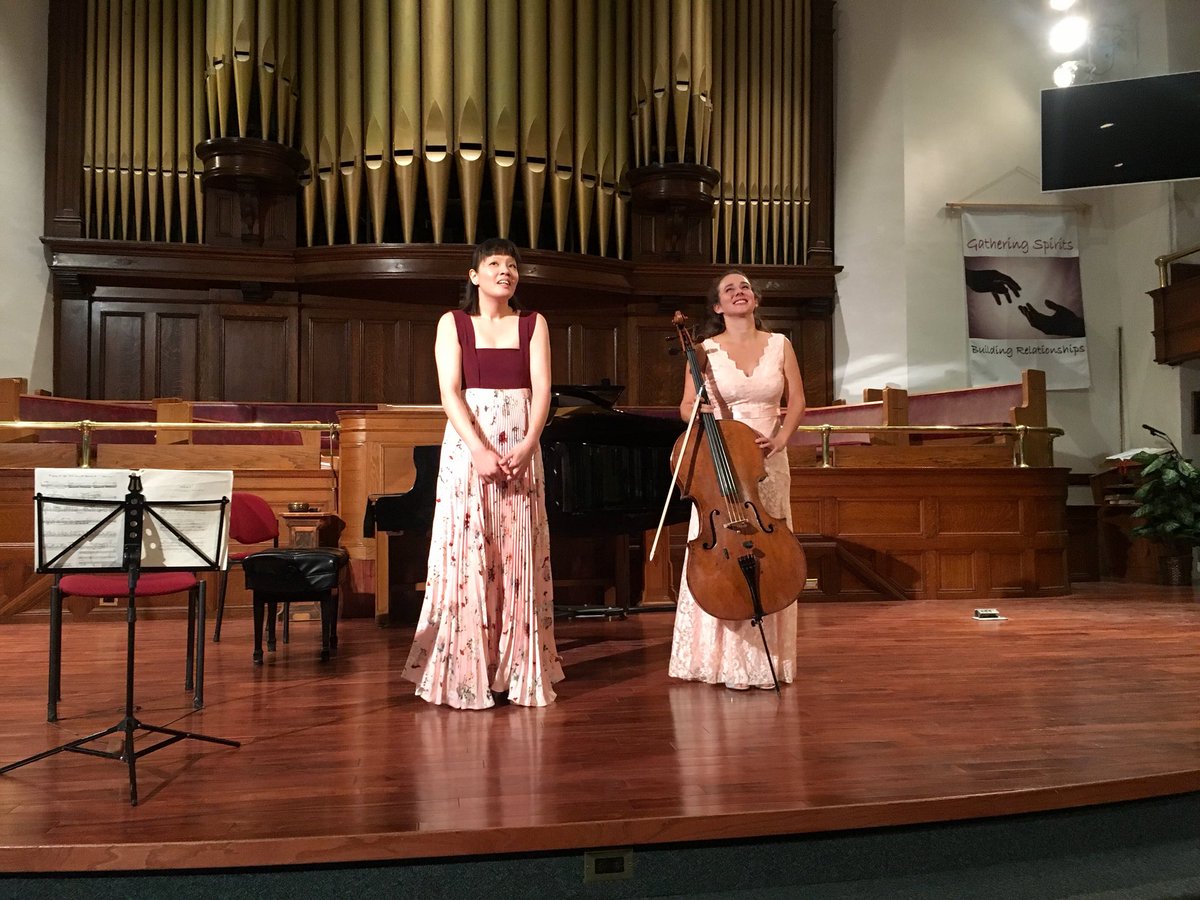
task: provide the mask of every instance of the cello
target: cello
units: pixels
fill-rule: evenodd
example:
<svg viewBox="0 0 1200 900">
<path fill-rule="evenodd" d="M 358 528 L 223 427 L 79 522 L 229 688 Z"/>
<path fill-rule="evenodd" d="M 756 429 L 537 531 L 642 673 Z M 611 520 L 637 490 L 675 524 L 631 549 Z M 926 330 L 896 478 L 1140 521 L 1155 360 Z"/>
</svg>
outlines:
<svg viewBox="0 0 1200 900">
<path fill-rule="evenodd" d="M 696 391 L 697 401 L 689 426 L 673 447 L 671 462 L 681 494 L 694 502 L 700 525 L 698 535 L 688 541 L 687 581 L 698 606 L 710 615 L 726 620 L 749 620 L 758 627 L 763 617 L 783 610 L 798 600 L 806 580 L 806 563 L 803 549 L 784 519 L 777 518 L 764 509 L 757 486 L 766 476 L 763 453 L 756 441 L 757 431 L 735 419 L 717 419 L 712 412 L 699 412 L 699 428 L 693 428 L 697 411 L 709 402 L 693 339 L 687 328 L 687 318 L 677 310 L 673 319 Z M 774 667 L 764 633 L 760 630 L 773 675 Z"/>
</svg>

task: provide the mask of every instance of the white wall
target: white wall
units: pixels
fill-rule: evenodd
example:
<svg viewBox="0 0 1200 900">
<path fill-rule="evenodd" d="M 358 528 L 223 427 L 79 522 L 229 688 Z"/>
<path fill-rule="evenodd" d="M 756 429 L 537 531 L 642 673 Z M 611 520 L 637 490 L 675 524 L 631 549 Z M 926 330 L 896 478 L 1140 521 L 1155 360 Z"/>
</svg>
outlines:
<svg viewBox="0 0 1200 900">
<path fill-rule="evenodd" d="M 1044 41 L 1052 16 L 1043 0 L 839 0 L 836 9 L 838 52 L 836 262 L 846 268 L 839 278 L 835 336 L 835 385 L 839 396 L 853 402 L 865 388 L 894 382 L 914 392 L 966 386 L 966 327 L 959 219 L 945 208 L 946 202 L 1087 204 L 1080 218 L 1081 267 L 1091 370 L 1091 389 L 1050 392 L 1049 421 L 1068 433 L 1055 444 L 1058 464 L 1093 472 L 1110 453 L 1149 442 L 1139 426 L 1145 420 L 1177 436 L 1191 425 L 1181 420 L 1181 370 L 1153 364 L 1152 306 L 1145 292 L 1158 285 L 1154 257 L 1171 249 L 1172 189 L 1160 184 L 1054 194 L 1040 193 L 1040 90 L 1052 87 L 1051 73 L 1057 62 Z M 1112 0 L 1092 8 L 1137 24 L 1135 40 L 1117 54 L 1109 78 L 1167 72 L 1167 9 L 1185 16 L 1200 7 L 1196 0 Z M 1124 356 L 1124 379 L 1118 372 L 1118 333 Z M 1116 409 L 1124 394 L 1124 420 Z"/>
<path fill-rule="evenodd" d="M 0 377 L 27 377 L 33 389 L 52 387 L 53 326 L 48 273 L 39 237 L 43 230 L 46 83 L 47 3 L 22 0 L 0 0 L 0 123 L 0 232 Z"/>
</svg>

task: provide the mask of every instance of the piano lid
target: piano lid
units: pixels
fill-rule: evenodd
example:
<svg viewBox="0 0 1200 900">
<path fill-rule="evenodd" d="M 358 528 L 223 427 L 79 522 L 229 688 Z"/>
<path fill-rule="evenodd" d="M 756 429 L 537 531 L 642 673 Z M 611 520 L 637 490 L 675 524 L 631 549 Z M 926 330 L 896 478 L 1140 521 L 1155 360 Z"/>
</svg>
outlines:
<svg viewBox="0 0 1200 900">
<path fill-rule="evenodd" d="M 551 410 L 564 407 L 595 405 L 610 410 L 625 391 L 625 385 L 613 385 L 606 377 L 598 384 L 557 384 L 551 386 Z"/>
</svg>

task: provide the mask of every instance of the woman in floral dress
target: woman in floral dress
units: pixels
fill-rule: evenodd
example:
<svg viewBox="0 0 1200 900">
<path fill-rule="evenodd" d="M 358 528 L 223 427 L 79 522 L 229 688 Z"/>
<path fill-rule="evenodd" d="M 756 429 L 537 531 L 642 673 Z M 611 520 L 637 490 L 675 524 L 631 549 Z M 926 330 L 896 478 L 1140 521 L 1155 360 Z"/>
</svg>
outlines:
<svg viewBox="0 0 1200 900">
<path fill-rule="evenodd" d="M 715 417 L 738 419 L 758 431 L 757 442 L 764 454 L 766 477 L 757 487 L 766 512 L 791 524 L 789 471 L 786 447 L 804 412 L 804 394 L 797 358 L 790 341 L 784 335 L 765 331 L 758 317 L 759 294 L 745 275 L 734 270 L 720 279 L 711 298 L 711 316 L 702 331 L 710 335 L 697 346 L 697 356 Z M 669 672 L 672 677 L 718 684 L 737 690 L 774 687 L 761 635 L 751 622 L 717 619 L 698 607 L 687 582 L 686 559 L 679 591 Z M 785 610 L 765 617 L 762 623 L 778 680 L 789 683 L 795 678 L 797 609 L 794 603 Z M 696 393 L 690 372 L 686 374 L 680 413 L 687 420 L 692 414 Z M 694 510 L 688 539 L 698 535 L 699 523 Z M 782 403 L 786 403 L 786 415 L 781 414 Z"/>
<path fill-rule="evenodd" d="M 465 296 L 460 308 L 442 316 L 437 326 L 435 353 L 442 404 L 448 417 L 442 448 L 424 602 L 405 671 L 422 700 L 458 708 L 481 709 L 505 702 L 542 707 L 556 698 L 552 685 L 564 677 L 553 634 L 554 616 L 540 436 L 550 403 L 550 358 L 548 328 L 541 314 L 519 309 L 514 296 L 519 278 L 517 249 L 507 240 L 493 239 L 476 247 Z"/>
</svg>

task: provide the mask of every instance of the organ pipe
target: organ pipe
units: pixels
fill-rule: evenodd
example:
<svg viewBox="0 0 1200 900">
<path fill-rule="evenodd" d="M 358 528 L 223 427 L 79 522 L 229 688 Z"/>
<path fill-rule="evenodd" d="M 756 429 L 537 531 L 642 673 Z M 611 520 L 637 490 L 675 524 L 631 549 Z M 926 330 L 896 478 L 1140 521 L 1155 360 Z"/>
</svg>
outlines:
<svg viewBox="0 0 1200 900">
<path fill-rule="evenodd" d="M 572 109 L 573 93 L 573 11 L 569 3 L 550 2 L 549 29 L 550 50 L 549 121 L 549 133 L 551 198 L 557 249 L 560 253 L 565 249 L 568 223 L 568 207 L 574 179 L 573 120 Z"/>
<path fill-rule="evenodd" d="M 519 112 L 520 118 L 519 151 L 529 247 L 537 248 L 545 186 L 549 165 L 548 134 L 548 85 L 544 74 L 548 66 L 548 17 L 545 0 L 521 0 L 519 11 L 520 83 L 519 94 Z"/>
<path fill-rule="evenodd" d="M 337 56 L 331 71 L 339 75 L 334 81 L 339 87 L 337 121 L 334 131 L 337 135 L 337 166 L 341 180 L 344 203 L 344 218 L 348 227 L 349 243 L 358 243 L 359 213 L 363 181 L 363 88 L 361 47 L 362 31 L 361 0 L 337 0 L 336 42 Z"/>
<path fill-rule="evenodd" d="M 420 11 L 419 0 L 397 0 L 391 4 L 390 47 L 393 57 L 391 67 L 392 167 L 400 212 L 403 241 L 414 242 L 414 227 L 418 196 L 418 179 L 422 154 L 421 121 L 422 117 L 421 86 Z"/>
<path fill-rule="evenodd" d="M 475 243 L 478 214 L 485 165 L 486 95 L 486 25 L 484 0 L 454 0 L 454 124 L 455 146 L 463 224 L 466 243 Z"/>
<path fill-rule="evenodd" d="M 422 106 L 423 156 L 434 243 L 442 243 L 448 199 L 453 132 L 453 63 L 450 57 L 453 40 L 453 25 L 451 7 L 442 0 L 423 0 L 421 10 Z"/>
<path fill-rule="evenodd" d="M 145 0 L 87 0 L 85 83 L 81 129 L 85 234 L 107 239 L 203 240 L 203 203 L 195 145 L 210 136 L 260 137 L 297 147 L 311 164 L 300 185 L 300 241 L 313 243 L 474 240 L 516 232 L 535 248 L 545 219 L 555 247 L 622 257 L 628 225 L 626 174 L 633 167 L 693 162 L 717 168 L 713 258 L 729 262 L 804 264 L 811 168 L 811 17 L 809 0 Z"/>
<path fill-rule="evenodd" d="M 596 27 L 596 0 L 577 0 L 576 6 L 574 43 L 575 47 L 574 64 L 575 87 L 574 102 L 574 189 L 577 233 L 580 252 L 587 252 L 596 189 L 599 179 L 597 167 L 597 154 L 598 122 L 596 114 L 597 104 L 597 84 L 601 77 L 597 69 Z"/>
<path fill-rule="evenodd" d="M 368 200 L 374 243 L 383 243 L 387 193 L 390 171 L 390 136 L 389 69 L 390 65 L 388 8 L 386 0 L 364 0 L 363 11 L 364 62 L 365 72 L 364 90 L 363 163 L 367 184 Z"/>
<path fill-rule="evenodd" d="M 84 112 L 82 158 L 83 217 L 84 237 L 90 237 L 95 233 L 92 218 L 94 201 L 97 196 L 96 187 L 96 142 L 97 71 L 96 58 L 97 0 L 89 0 L 86 13 Z"/>
<path fill-rule="evenodd" d="M 487 58 L 487 158 L 489 162 L 498 236 L 509 238 L 519 150 L 519 78 L 517 54 L 488 53 Z M 491 0 L 487 7 L 488 33 L 499 46 L 519 48 L 519 16 L 517 0 Z"/>
</svg>

